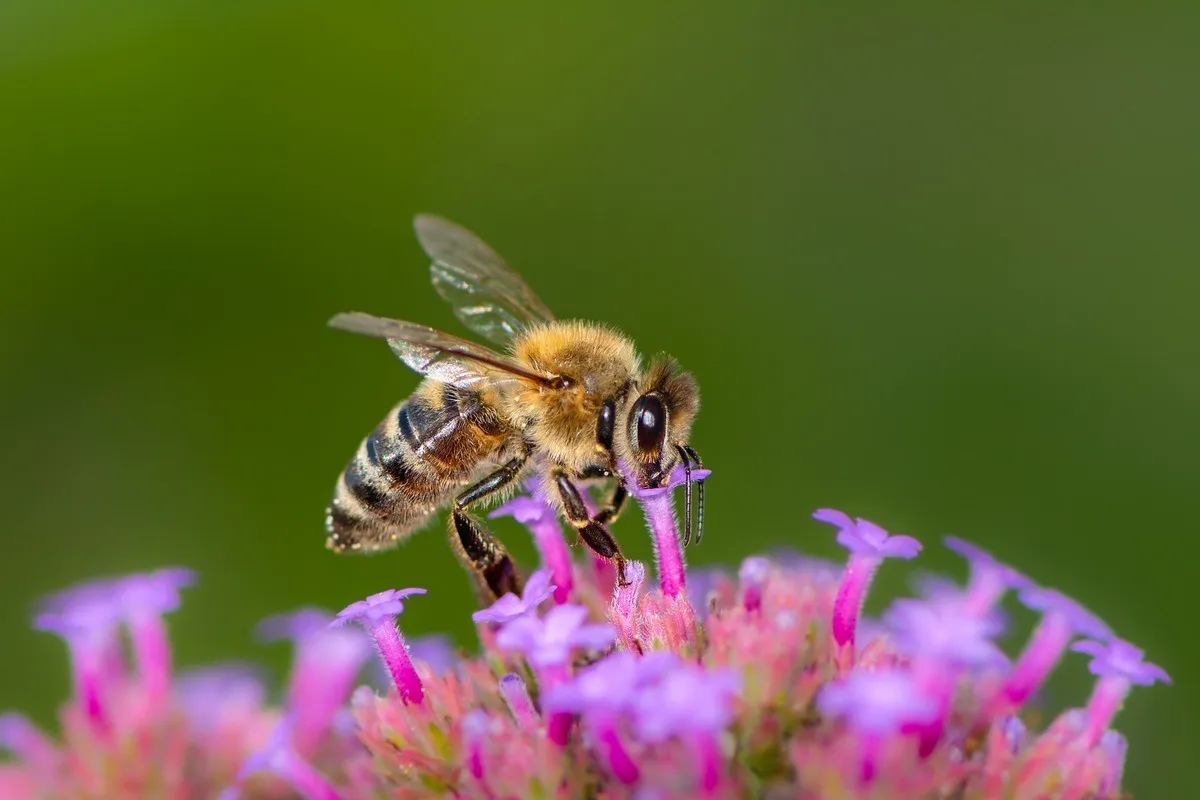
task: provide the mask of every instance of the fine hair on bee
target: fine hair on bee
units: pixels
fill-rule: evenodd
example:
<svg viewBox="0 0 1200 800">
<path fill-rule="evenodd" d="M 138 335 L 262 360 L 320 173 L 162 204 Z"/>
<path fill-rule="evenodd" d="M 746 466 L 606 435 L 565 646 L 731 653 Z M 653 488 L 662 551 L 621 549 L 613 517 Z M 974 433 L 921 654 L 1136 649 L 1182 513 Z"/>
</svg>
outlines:
<svg viewBox="0 0 1200 800">
<path fill-rule="evenodd" d="M 683 467 L 686 482 L 684 544 L 692 542 L 692 487 L 696 487 L 695 542 L 703 535 L 703 483 L 691 477 L 703 464 L 688 439 L 700 405 L 696 381 L 669 356 L 658 356 L 644 369 L 633 342 L 608 324 L 557 319 L 511 267 L 485 243 L 464 228 L 434 215 L 419 215 L 414 225 L 418 240 L 431 260 L 432 285 L 466 327 L 503 351 L 414 323 L 355 312 L 334 316 L 331 327 L 386 340 L 393 352 L 423 379 L 412 395 L 395 406 L 363 441 L 338 480 L 326 516 L 327 546 L 337 552 L 371 552 L 392 548 L 449 506 L 449 537 L 453 550 L 475 577 L 483 599 L 521 592 L 522 580 L 505 547 L 470 511 L 508 496 L 528 474 L 535 475 L 548 502 L 592 550 L 615 563 L 619 582 L 625 583 L 625 559 L 608 526 L 619 517 L 633 481 L 642 489 L 665 486 L 675 468 Z M 598 480 L 612 484 L 606 503 L 594 514 L 589 511 L 584 483 Z"/>
</svg>

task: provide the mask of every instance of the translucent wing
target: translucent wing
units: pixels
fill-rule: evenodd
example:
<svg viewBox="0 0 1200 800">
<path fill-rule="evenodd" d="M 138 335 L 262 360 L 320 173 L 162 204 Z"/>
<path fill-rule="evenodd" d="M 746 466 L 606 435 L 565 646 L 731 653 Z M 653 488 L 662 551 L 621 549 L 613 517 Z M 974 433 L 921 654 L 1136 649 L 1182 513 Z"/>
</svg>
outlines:
<svg viewBox="0 0 1200 800">
<path fill-rule="evenodd" d="M 334 328 L 387 340 L 390 347 L 404 363 L 419 374 L 442 382 L 465 388 L 484 382 L 495 384 L 505 379 L 526 381 L 549 386 L 555 385 L 559 377 L 532 371 L 507 356 L 475 343 L 416 323 L 378 317 L 358 312 L 337 314 L 328 324 Z"/>
<path fill-rule="evenodd" d="M 523 280 L 499 255 L 472 233 L 453 223 L 434 215 L 418 215 L 413 222 L 417 237 L 422 247 L 432 260 L 431 271 L 432 282 L 438 294 L 451 304 L 455 314 L 469 329 L 495 343 L 507 344 L 520 329 L 532 323 L 553 321 L 554 316 Z"/>
</svg>

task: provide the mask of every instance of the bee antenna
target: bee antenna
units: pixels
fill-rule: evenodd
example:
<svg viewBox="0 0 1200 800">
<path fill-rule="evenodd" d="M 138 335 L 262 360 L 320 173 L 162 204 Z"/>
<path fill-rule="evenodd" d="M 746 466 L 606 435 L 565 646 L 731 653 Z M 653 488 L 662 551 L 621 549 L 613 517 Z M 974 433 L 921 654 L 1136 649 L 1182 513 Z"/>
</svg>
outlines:
<svg viewBox="0 0 1200 800">
<path fill-rule="evenodd" d="M 675 445 L 682 460 L 685 472 L 685 507 L 684 538 L 683 543 L 685 547 L 690 546 L 692 535 L 692 488 L 693 484 L 691 459 L 686 449 L 681 445 Z M 696 540 L 699 542 L 699 535 Z"/>
</svg>

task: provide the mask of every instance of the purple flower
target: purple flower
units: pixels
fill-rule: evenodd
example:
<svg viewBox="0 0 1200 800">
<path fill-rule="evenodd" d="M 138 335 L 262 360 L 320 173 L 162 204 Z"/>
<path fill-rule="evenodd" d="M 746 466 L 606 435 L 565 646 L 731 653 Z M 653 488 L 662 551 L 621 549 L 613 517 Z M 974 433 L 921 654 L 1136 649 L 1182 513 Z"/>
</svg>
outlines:
<svg viewBox="0 0 1200 800">
<path fill-rule="evenodd" d="M 520 616 L 507 623 L 496 635 L 496 644 L 503 649 L 520 651 L 534 667 L 562 666 L 569 662 L 571 651 L 577 648 L 596 650 L 609 646 L 615 638 L 615 632 L 610 626 L 603 624 L 585 624 L 588 612 L 585 607 L 571 604 L 554 606 L 542 619 L 531 616 Z"/>
<path fill-rule="evenodd" d="M 1111 638 L 1112 632 L 1108 625 L 1098 617 L 1073 599 L 1054 589 L 1031 586 L 1019 592 L 1020 601 L 1031 610 L 1044 612 L 1047 616 L 1054 614 L 1064 616 L 1073 630 L 1080 635 L 1103 640 Z"/>
<path fill-rule="evenodd" d="M 946 546 L 966 559 L 971 564 L 971 577 L 963 602 L 967 611 L 976 614 L 987 614 L 1008 589 L 1023 589 L 1032 586 L 1032 581 L 1015 569 L 997 560 L 987 551 L 963 539 L 953 536 L 944 536 L 943 540 Z"/>
<path fill-rule="evenodd" d="M 357 622 L 367 628 L 385 621 L 392 621 L 404 611 L 403 601 L 408 597 L 426 594 L 426 590 L 418 587 L 399 590 L 388 590 L 371 595 L 363 600 L 352 603 L 338 613 L 332 625 L 339 626 Z"/>
<path fill-rule="evenodd" d="M 260 638 L 267 642 L 284 640 L 292 642 L 294 650 L 286 697 L 293 716 L 294 745 L 299 752 L 306 755 L 314 751 L 332 728 L 338 711 L 348 696 L 371 650 L 369 639 L 359 631 L 330 628 L 333 616 L 321 609 L 306 607 L 293 612 L 272 615 L 260 622 L 257 629 Z"/>
<path fill-rule="evenodd" d="M 170 650 L 160 615 L 179 607 L 179 589 L 194 582 L 194 574 L 188 570 L 173 568 L 92 582 L 46 597 L 34 622 L 35 628 L 56 633 L 66 640 L 72 654 L 76 690 L 90 718 L 99 725 L 104 725 L 103 697 L 124 668 L 117 632 L 121 623 L 128 623 L 142 689 L 150 702 L 162 702 L 169 692 Z"/>
<path fill-rule="evenodd" d="M 743 605 L 746 611 L 751 612 L 760 610 L 764 591 L 773 571 L 773 567 L 769 559 L 759 556 L 752 556 L 745 559 L 740 566 L 738 574 L 743 596 Z"/>
<path fill-rule="evenodd" d="M 1093 656 L 1088 669 L 1095 675 L 1102 677 L 1112 677 L 1128 681 L 1132 684 L 1148 686 L 1157 682 L 1172 683 L 1169 675 L 1158 665 L 1144 661 L 1144 651 L 1128 642 L 1120 639 L 1114 639 L 1106 644 L 1098 641 L 1088 640 L 1078 642 L 1070 649 Z"/>
<path fill-rule="evenodd" d="M 978 667 L 1003 665 L 1008 661 L 991 639 L 1000 631 L 996 620 L 970 615 L 960 604 L 944 602 L 939 603 L 907 599 L 896 601 L 884 615 L 883 620 L 901 651 L 913 657 L 932 661 L 954 667 Z"/>
<path fill-rule="evenodd" d="M 637 481 L 638 471 L 626 462 L 619 466 L 628 491 L 642 506 L 644 515 L 652 534 L 655 558 L 662 593 L 669 598 L 686 593 L 686 574 L 671 491 L 687 482 L 687 471 L 681 464 L 672 471 L 664 487 L 642 488 Z M 692 469 L 691 480 L 698 483 L 708 478 L 712 471 L 704 469 Z"/>
<path fill-rule="evenodd" d="M 648 743 L 659 742 L 671 737 L 684 737 L 696 734 L 715 734 L 725 729 L 731 722 L 734 708 L 733 702 L 741 687 L 741 675 L 729 669 L 705 669 L 690 663 L 679 661 L 673 669 L 640 689 L 634 711 L 634 728 L 639 738 Z"/>
<path fill-rule="evenodd" d="M 841 681 L 826 686 L 818 698 L 818 706 L 823 714 L 843 720 L 858 731 L 878 735 L 885 735 L 897 732 L 906 725 L 931 721 L 937 714 L 936 704 L 919 690 L 911 673 L 898 669 L 870 672 L 857 669 Z"/>
<path fill-rule="evenodd" d="M 292 721 L 289 717 L 278 725 L 265 746 L 245 761 L 236 778 L 236 783 L 240 784 L 255 773 L 268 772 L 278 776 L 289 783 L 307 800 L 341 800 L 341 796 L 323 775 L 294 750 L 291 744 L 293 738 Z M 241 795 L 235 786 L 227 789 L 219 795 L 218 800 L 237 800 Z"/>
<path fill-rule="evenodd" d="M 511 516 L 529 529 L 542 559 L 543 566 L 549 570 L 553 584 L 555 602 L 559 604 L 568 602 L 574 580 L 571 555 L 558 520 L 557 513 L 542 491 L 540 481 L 535 479 L 529 483 L 531 496 L 520 495 L 490 512 L 489 518 Z"/>
<path fill-rule="evenodd" d="M 526 582 L 521 598 L 509 592 L 499 598 L 488 608 L 474 613 L 472 617 L 476 623 L 485 623 L 504 624 L 524 616 L 536 613 L 539 606 L 552 595 L 556 587 L 551 584 L 551 574 L 549 570 L 542 569 L 534 572 Z"/>
<path fill-rule="evenodd" d="M 515 719 L 524 727 L 534 726 L 537 715 L 527 688 L 522 678 L 517 673 L 508 673 L 501 678 L 498 685 L 501 696 Z"/>
<path fill-rule="evenodd" d="M 1073 636 L 1079 634 L 1101 638 L 1111 637 L 1111 631 L 1105 623 L 1074 600 L 1055 590 L 1031 586 L 1021 591 L 1019 597 L 1027 607 L 1044 613 L 1041 620 L 1003 685 L 989 705 L 988 714 L 995 715 L 1023 702 L 1041 686 L 1047 676 L 1060 660 Z"/>
<path fill-rule="evenodd" d="M 1087 721 L 1084 736 L 1087 746 L 1095 746 L 1101 739 L 1119 710 L 1133 685 L 1149 686 L 1157 682 L 1171 683 L 1168 674 L 1158 665 L 1144 661 L 1144 651 L 1124 640 L 1114 638 L 1107 643 L 1091 640 L 1078 642 L 1070 649 L 1093 656 L 1088 670 L 1099 677 L 1085 712 Z"/>
<path fill-rule="evenodd" d="M 858 622 L 867 593 L 879 567 L 885 559 L 893 557 L 911 559 L 920 551 L 922 545 L 915 539 L 905 535 L 891 536 L 882 528 L 862 518 L 852 519 L 842 512 L 831 509 L 820 509 L 813 514 L 814 519 L 838 527 L 837 541 L 851 552 L 834 603 L 832 618 L 832 635 L 839 646 L 853 648 Z"/>
<path fill-rule="evenodd" d="M 389 590 L 371 595 L 364 600 L 353 603 L 338 613 L 331 626 L 343 626 L 352 623 L 361 624 L 373 640 L 396 685 L 398 691 L 406 703 L 419 704 L 424 700 L 423 685 L 412 663 L 406 644 L 395 623 L 395 618 L 403 611 L 405 598 L 425 594 L 425 589 L 411 588 L 400 590 Z"/>
<path fill-rule="evenodd" d="M 855 670 L 848 678 L 825 687 L 817 699 L 818 708 L 827 716 L 843 720 L 860 735 L 860 777 L 864 783 L 874 780 L 880 751 L 888 737 L 912 726 L 921 728 L 936 724 L 940 715 L 939 704 L 923 692 L 911 674 L 899 669 L 873 672 Z"/>
<path fill-rule="evenodd" d="M 205 734 L 213 732 L 224 722 L 235 720 L 239 714 L 254 712 L 262 706 L 266 694 L 259 670 L 252 666 L 240 664 L 227 664 L 191 670 L 180 675 L 176 682 L 175 692 L 192 729 Z"/>
<path fill-rule="evenodd" d="M 881 559 L 890 558 L 913 559 L 923 547 L 914 537 L 903 535 L 889 535 L 886 530 L 872 522 L 861 518 L 852 519 L 844 513 L 833 509 L 819 509 L 813 515 L 814 519 L 838 527 L 837 542 L 852 553 L 877 557 Z"/>
</svg>

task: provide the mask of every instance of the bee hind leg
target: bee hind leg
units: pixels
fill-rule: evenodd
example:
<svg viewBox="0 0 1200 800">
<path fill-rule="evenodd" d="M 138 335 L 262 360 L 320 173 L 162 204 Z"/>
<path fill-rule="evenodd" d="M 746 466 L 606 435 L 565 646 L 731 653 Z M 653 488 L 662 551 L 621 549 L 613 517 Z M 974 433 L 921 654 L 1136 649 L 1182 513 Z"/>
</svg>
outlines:
<svg viewBox="0 0 1200 800">
<path fill-rule="evenodd" d="M 510 460 L 495 471 L 462 492 L 455 499 L 449 527 L 451 544 L 460 559 L 476 577 L 483 600 L 490 602 L 508 593 L 521 594 L 523 582 L 517 568 L 500 540 L 467 512 L 467 507 L 483 500 L 506 487 L 519 475 L 528 457 L 523 455 Z"/>
<path fill-rule="evenodd" d="M 581 494 L 564 469 L 558 468 L 552 474 L 561 499 L 564 513 L 568 521 L 577 531 L 586 544 L 598 554 L 613 561 L 616 567 L 618 583 L 623 586 L 628 584 L 625 572 L 626 561 L 615 539 L 603 524 L 590 518 Z"/>
</svg>

